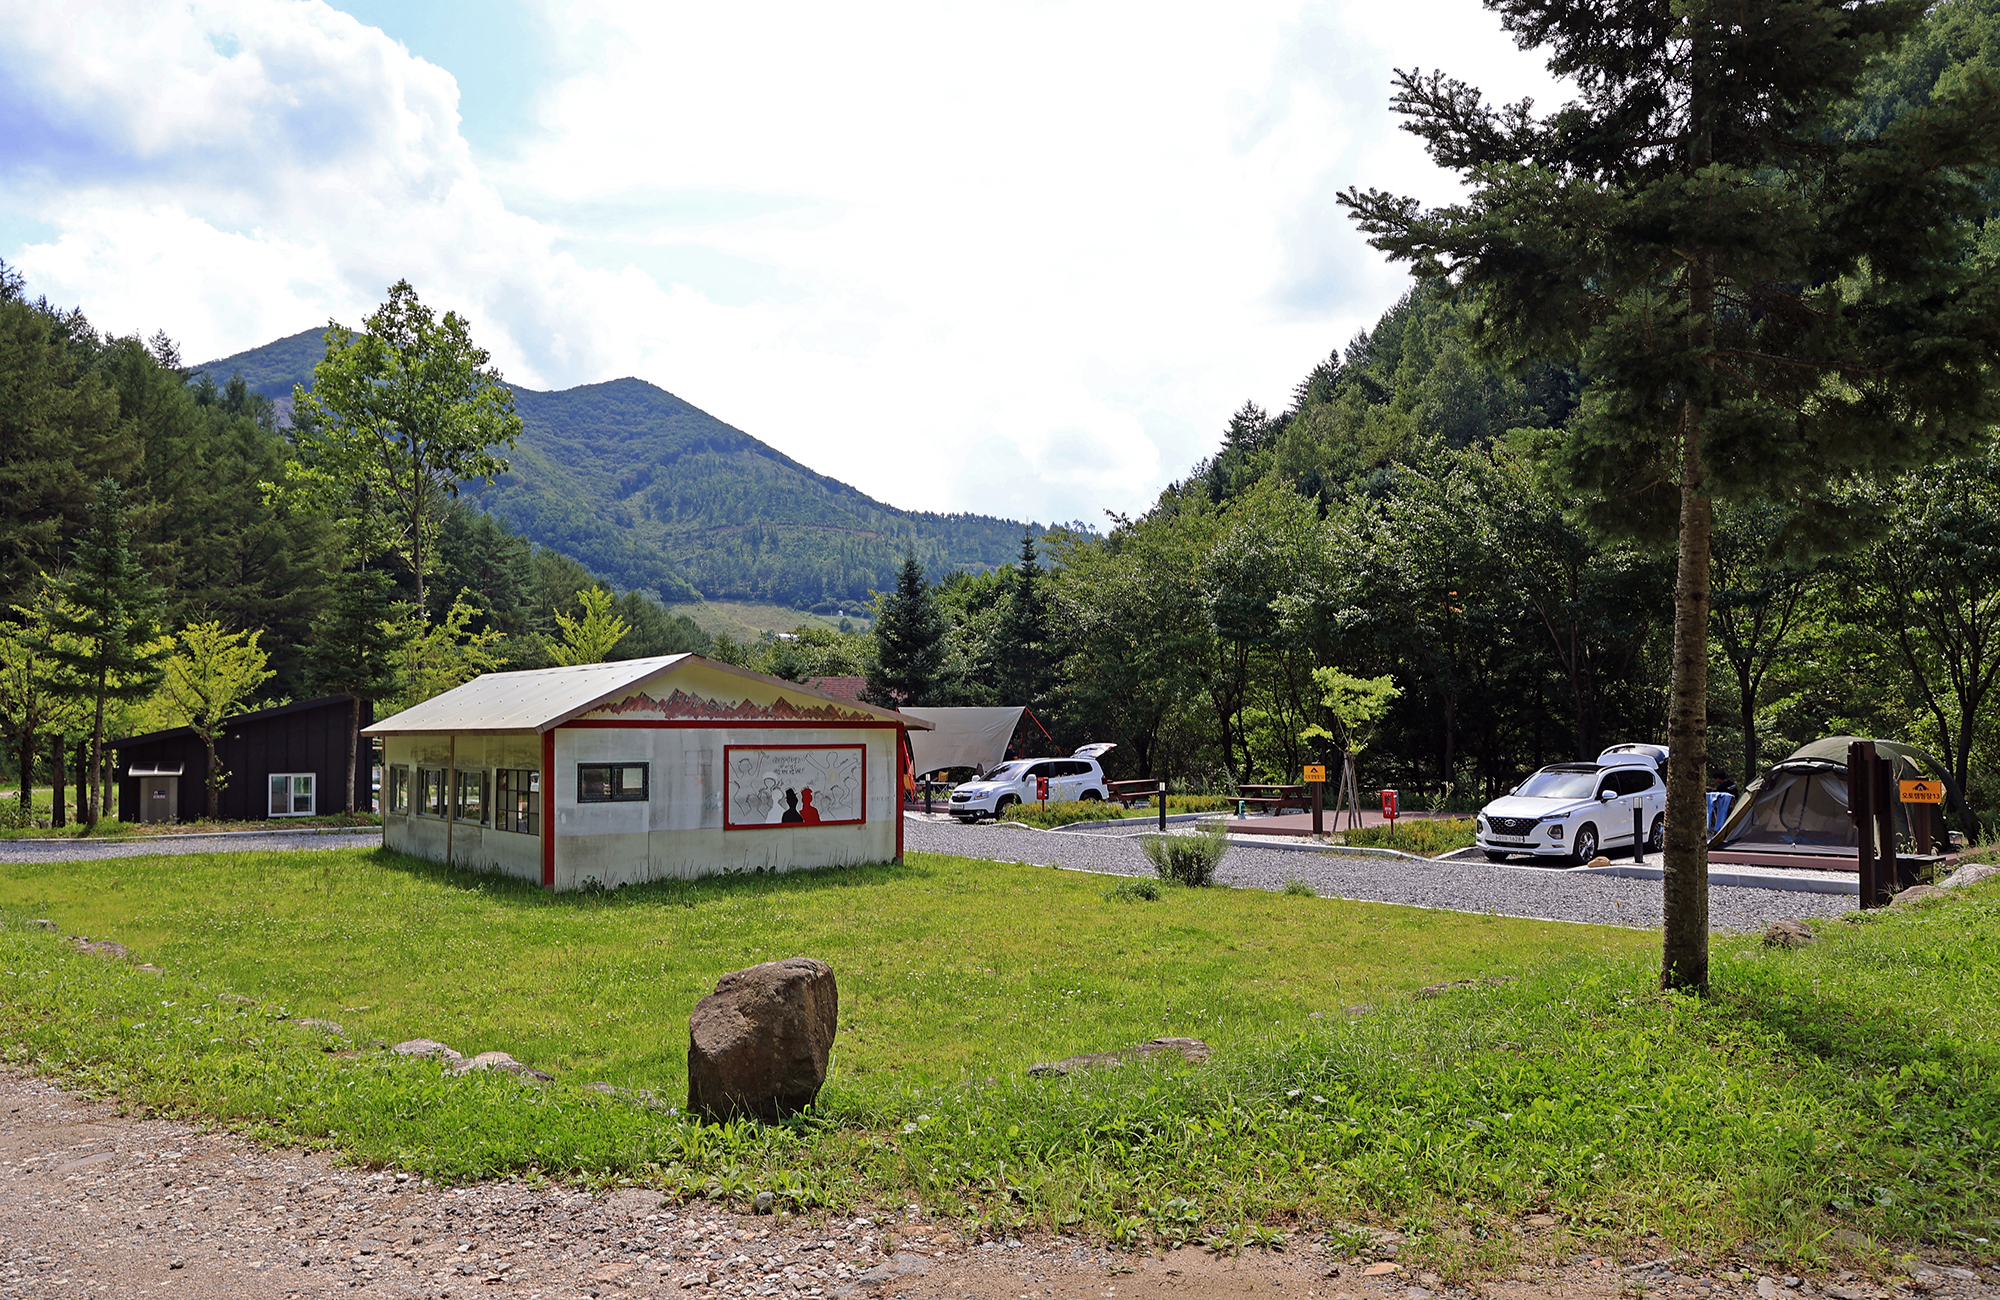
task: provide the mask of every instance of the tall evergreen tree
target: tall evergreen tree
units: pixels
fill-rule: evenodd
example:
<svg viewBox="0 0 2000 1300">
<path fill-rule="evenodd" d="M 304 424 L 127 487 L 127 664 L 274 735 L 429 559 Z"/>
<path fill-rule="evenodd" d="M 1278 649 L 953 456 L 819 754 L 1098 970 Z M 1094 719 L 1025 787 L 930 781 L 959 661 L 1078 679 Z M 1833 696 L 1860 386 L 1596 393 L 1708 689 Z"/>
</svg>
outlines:
<svg viewBox="0 0 2000 1300">
<path fill-rule="evenodd" d="M 1728 0 L 1485 0 L 1523 47 L 1546 47 L 1550 70 L 1577 83 L 1580 97 L 1548 117 L 1486 104 L 1476 89 L 1438 74 L 1400 73 L 1394 104 L 1440 164 L 1464 175 L 1472 191 L 1465 203 L 1426 212 L 1415 199 L 1351 189 L 1342 197 L 1377 248 L 1471 294 L 1470 337 L 1492 357 L 1580 362 L 1589 384 L 1555 451 L 1561 470 L 1603 528 L 1677 539 L 1662 985 L 1701 989 L 1709 976 L 1704 801 L 1712 501 L 1779 498 L 1830 542 L 1841 530 L 1830 500 L 1836 482 L 1856 472 L 1897 470 L 1959 452 L 1981 436 L 1996 414 L 1991 367 L 2000 360 L 2000 275 L 1976 247 L 1988 205 L 1980 190 L 2000 161 L 2000 82 L 1977 69 L 1871 135 L 1839 133 L 1840 114 L 1873 63 L 1923 19 L 1923 0 L 1775 0 L 1750 7 Z"/>
<path fill-rule="evenodd" d="M 931 705 L 944 667 L 946 622 L 934 599 L 913 545 L 907 549 L 895 590 L 882 600 L 874 628 L 876 651 L 866 670 L 867 698 L 885 705 Z"/>
<path fill-rule="evenodd" d="M 989 647 L 993 679 L 999 691 L 999 703 L 1033 706 L 1043 702 L 1048 692 L 1052 666 L 1047 594 L 1044 588 L 1045 577 L 1039 563 L 1039 548 L 1032 532 L 1024 529 L 1019 559 Z"/>
<path fill-rule="evenodd" d="M 109 701 L 139 699 L 153 692 L 163 674 L 160 660 L 171 644 L 158 640 L 160 593 L 134 555 L 124 493 L 116 480 L 105 478 L 98 483 L 87 530 L 80 542 L 70 576 L 58 585 L 48 621 L 49 637 L 39 647 L 81 682 L 81 693 L 91 706 L 88 794 L 81 812 L 86 827 L 93 827 L 106 810 L 109 782 L 104 759 L 104 714 Z"/>
</svg>

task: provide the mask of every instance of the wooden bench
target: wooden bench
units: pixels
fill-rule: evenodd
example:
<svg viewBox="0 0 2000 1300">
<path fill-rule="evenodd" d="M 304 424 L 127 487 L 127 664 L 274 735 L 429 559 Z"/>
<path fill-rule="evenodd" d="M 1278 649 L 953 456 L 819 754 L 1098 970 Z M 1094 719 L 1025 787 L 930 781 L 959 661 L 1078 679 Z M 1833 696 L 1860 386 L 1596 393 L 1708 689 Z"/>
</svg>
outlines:
<svg viewBox="0 0 2000 1300">
<path fill-rule="evenodd" d="M 1287 807 L 1309 812 L 1312 808 L 1310 787 L 1304 785 L 1244 785 L 1239 787 L 1240 793 L 1238 801 L 1244 804 L 1268 808 L 1275 813 L 1283 812 Z"/>
<path fill-rule="evenodd" d="M 1106 783 L 1110 799 L 1127 808 L 1135 804 L 1150 803 L 1158 793 L 1161 782 L 1157 778 L 1111 782 Z"/>
</svg>

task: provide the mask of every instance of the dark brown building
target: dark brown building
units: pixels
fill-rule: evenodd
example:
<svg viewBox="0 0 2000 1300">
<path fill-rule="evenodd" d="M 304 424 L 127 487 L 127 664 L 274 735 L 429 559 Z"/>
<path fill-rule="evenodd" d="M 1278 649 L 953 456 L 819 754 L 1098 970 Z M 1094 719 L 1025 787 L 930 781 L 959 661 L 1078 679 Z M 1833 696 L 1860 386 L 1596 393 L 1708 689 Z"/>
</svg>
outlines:
<svg viewBox="0 0 2000 1300">
<path fill-rule="evenodd" d="M 226 777 L 218 810 L 209 810 L 206 782 L 207 749 L 200 737 L 186 727 L 117 740 L 118 812 L 121 821 L 255 820 L 347 812 L 347 746 L 351 725 L 349 696 L 334 696 L 263 709 L 229 719 L 216 747 Z M 361 810 L 371 810 L 371 737 L 360 737 L 355 770 L 355 802 Z M 360 725 L 372 723 L 371 705 L 361 703 Z"/>
</svg>

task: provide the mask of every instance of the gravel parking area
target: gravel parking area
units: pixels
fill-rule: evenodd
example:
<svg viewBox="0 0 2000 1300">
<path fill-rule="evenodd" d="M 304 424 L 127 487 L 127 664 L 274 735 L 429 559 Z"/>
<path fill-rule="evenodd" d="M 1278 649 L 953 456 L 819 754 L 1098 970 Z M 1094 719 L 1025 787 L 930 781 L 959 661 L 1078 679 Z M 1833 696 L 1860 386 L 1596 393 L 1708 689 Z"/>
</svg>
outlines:
<svg viewBox="0 0 2000 1300">
<path fill-rule="evenodd" d="M 1322 896 L 1538 919 L 1650 929 L 1662 924 L 1661 882 L 1575 873 L 1556 868 L 1498 865 L 1479 860 L 1422 860 L 1264 848 L 1237 843 L 1223 858 L 1217 880 L 1234 886 L 1278 889 L 1291 879 L 1305 880 Z M 1013 825 L 975 824 L 908 818 L 904 844 L 910 850 L 1124 875 L 1150 875 L 1153 871 L 1136 841 L 1141 829 L 1100 832 L 1040 831 Z M 1710 885 L 1710 921 L 1715 932 L 1758 932 L 1777 919 L 1835 916 L 1855 909 L 1854 896 Z"/>
<path fill-rule="evenodd" d="M 236 832 L 206 836 L 167 836 L 93 840 L 61 839 L 27 839 L 0 842 L 0 862 L 74 861 L 149 855 L 162 856 L 238 852 L 259 852 L 380 847 L 382 841 L 379 829 L 351 832 Z"/>
</svg>

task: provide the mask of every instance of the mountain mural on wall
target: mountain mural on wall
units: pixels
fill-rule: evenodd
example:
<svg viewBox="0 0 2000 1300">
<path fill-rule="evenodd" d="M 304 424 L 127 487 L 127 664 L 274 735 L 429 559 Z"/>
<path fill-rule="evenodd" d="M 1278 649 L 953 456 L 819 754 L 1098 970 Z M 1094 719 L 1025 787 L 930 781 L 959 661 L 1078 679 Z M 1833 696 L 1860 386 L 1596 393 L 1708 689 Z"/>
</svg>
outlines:
<svg viewBox="0 0 2000 1300">
<path fill-rule="evenodd" d="M 707 599 L 775 602 L 801 609 L 866 601 L 871 590 L 890 589 L 906 547 L 913 545 L 930 573 L 991 569 L 1016 558 L 1024 524 L 991 516 L 904 511 L 812 469 L 645 380 L 624 378 L 552 392 L 513 388 L 523 427 L 507 476 L 470 494 L 486 509 L 533 542 L 571 556 L 618 587 L 649 591 L 664 601 Z M 315 328 L 201 366 L 220 383 L 239 372 L 251 388 L 289 409 L 294 384 L 310 385 L 311 369 L 323 354 L 322 329 Z"/>
</svg>

